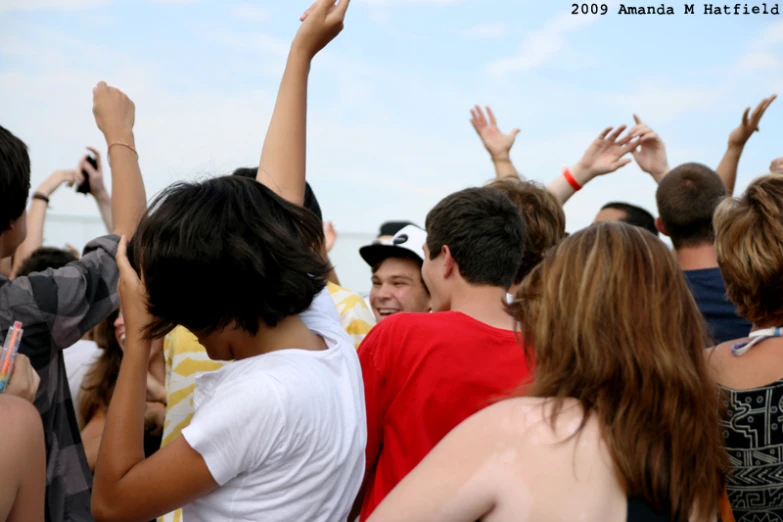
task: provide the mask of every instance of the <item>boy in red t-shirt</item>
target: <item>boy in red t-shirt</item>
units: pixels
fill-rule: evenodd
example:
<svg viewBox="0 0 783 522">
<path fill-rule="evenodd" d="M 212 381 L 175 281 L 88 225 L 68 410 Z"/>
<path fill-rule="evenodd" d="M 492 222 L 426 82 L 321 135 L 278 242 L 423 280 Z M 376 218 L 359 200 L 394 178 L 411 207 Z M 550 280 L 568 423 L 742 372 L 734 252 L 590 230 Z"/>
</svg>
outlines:
<svg viewBox="0 0 783 522">
<path fill-rule="evenodd" d="M 364 379 L 368 429 L 365 484 L 354 509 L 361 505 L 361 520 L 366 520 L 383 499 L 451 429 L 476 412 L 518 388 L 530 376 L 523 352 L 513 331 L 513 319 L 505 312 L 506 295 L 522 262 L 527 226 L 519 211 L 503 193 L 493 188 L 473 188 L 454 193 L 443 200 L 427 215 L 422 274 L 431 294 L 433 314 L 395 314 L 377 325 L 358 348 Z"/>
</svg>

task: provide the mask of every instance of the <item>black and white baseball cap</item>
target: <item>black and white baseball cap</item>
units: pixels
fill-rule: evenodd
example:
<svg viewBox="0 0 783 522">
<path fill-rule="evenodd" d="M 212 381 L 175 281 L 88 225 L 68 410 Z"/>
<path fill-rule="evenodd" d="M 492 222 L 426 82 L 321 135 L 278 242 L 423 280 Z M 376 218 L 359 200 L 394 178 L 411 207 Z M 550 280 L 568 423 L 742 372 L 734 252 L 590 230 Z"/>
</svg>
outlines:
<svg viewBox="0 0 783 522">
<path fill-rule="evenodd" d="M 423 248 L 427 238 L 426 232 L 422 229 L 414 225 L 408 225 L 398 231 L 391 240 L 382 242 L 378 240 L 369 245 L 360 248 L 359 252 L 361 256 L 371 267 L 375 266 L 384 260 L 390 257 L 402 257 L 415 259 L 422 263 L 424 260 L 424 253 Z"/>
</svg>

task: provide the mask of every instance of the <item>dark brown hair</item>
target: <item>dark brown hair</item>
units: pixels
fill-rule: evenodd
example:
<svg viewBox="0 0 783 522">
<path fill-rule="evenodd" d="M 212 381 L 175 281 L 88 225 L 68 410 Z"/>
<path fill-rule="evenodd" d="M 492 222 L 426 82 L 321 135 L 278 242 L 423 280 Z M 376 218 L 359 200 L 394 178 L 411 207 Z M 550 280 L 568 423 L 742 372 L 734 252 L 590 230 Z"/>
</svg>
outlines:
<svg viewBox="0 0 783 522">
<path fill-rule="evenodd" d="M 719 393 L 707 369 L 704 350 L 707 343 L 702 318 L 674 258 L 661 241 L 644 229 L 621 223 L 598 223 L 563 240 L 524 281 L 510 310 L 521 326 L 527 357 L 535 362 L 535 378 L 528 390 L 530 396 L 551 398 L 554 402 L 553 427 L 566 399 L 577 399 L 586 411 L 582 428 L 591 414 L 597 417 L 619 478 L 629 497 L 641 497 L 676 522 L 687 522 L 692 515 L 707 519 L 718 502 L 728 464 L 719 427 Z"/>
<path fill-rule="evenodd" d="M 716 172 L 704 165 L 696 163 L 686 163 L 672 170 L 660 181 L 656 194 L 659 216 L 675 248 L 714 243 L 713 216 L 716 208 L 727 195 L 723 182 Z"/>
<path fill-rule="evenodd" d="M 95 342 L 101 348 L 103 352 L 92 366 L 85 377 L 78 397 L 74 398 L 78 405 L 79 416 L 86 425 L 96 412 L 108 409 L 118 377 L 123 355 L 123 351 L 116 339 L 114 323 L 120 314 L 116 310 L 95 328 Z"/>
<path fill-rule="evenodd" d="M 519 211 L 500 190 L 489 187 L 465 189 L 445 197 L 426 216 L 427 246 L 431 260 L 440 256 L 443 246 L 448 246 L 462 278 L 470 284 L 508 288 L 512 285 L 522 261 L 526 234 L 526 224 Z"/>
<path fill-rule="evenodd" d="M 775 174 L 762 177 L 750 184 L 741 198 L 724 201 L 715 213 L 716 247 L 719 263 L 729 297 L 736 305 L 740 315 L 758 326 L 765 327 L 779 326 L 783 320 L 783 234 L 783 176 Z"/>
<path fill-rule="evenodd" d="M 508 197 L 517 208 L 527 224 L 524 246 L 524 253 L 521 265 L 514 280 L 514 284 L 520 283 L 541 260 L 546 252 L 561 241 L 565 236 L 566 218 L 562 207 L 554 195 L 545 187 L 539 183 L 514 177 L 507 177 L 492 181 L 486 186 L 498 189 Z"/>
</svg>

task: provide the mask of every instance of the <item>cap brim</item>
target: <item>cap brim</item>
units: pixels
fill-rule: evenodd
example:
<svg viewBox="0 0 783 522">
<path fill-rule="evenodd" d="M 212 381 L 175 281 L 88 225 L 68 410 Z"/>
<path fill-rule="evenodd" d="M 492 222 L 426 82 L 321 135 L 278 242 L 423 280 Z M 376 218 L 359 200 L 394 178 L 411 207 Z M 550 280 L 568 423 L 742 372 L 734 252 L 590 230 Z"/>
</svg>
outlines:
<svg viewBox="0 0 783 522">
<path fill-rule="evenodd" d="M 372 244 L 359 248 L 360 255 L 369 266 L 373 267 L 388 258 L 395 257 L 417 259 L 423 263 L 423 259 L 419 258 L 412 252 L 409 249 L 391 245 L 381 244 Z"/>
</svg>

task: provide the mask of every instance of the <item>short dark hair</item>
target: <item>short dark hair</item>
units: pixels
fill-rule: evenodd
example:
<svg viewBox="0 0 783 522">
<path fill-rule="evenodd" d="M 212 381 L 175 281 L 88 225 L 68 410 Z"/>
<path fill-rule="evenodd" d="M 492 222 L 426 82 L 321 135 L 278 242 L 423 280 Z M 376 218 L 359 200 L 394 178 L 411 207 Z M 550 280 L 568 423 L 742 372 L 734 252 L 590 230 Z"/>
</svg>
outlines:
<svg viewBox="0 0 783 522">
<path fill-rule="evenodd" d="M 611 209 L 623 211 L 626 215 L 622 222 L 645 229 L 658 237 L 659 232 L 655 224 L 655 219 L 651 213 L 640 207 L 624 202 L 611 202 L 604 205 L 600 210 Z"/>
<path fill-rule="evenodd" d="M 26 144 L 0 125 L 0 233 L 4 232 L 13 222 L 21 216 L 26 207 L 30 186 L 30 161 Z"/>
<path fill-rule="evenodd" d="M 448 246 L 458 266 L 461 276 L 471 284 L 496 286 L 508 289 L 512 284 L 522 263 L 526 238 L 526 225 L 525 220 L 509 198 L 495 188 L 484 187 L 465 189 L 444 198 L 428 214 L 426 220 L 427 242 L 430 258 L 434 259 L 440 255 L 443 245 Z"/>
<path fill-rule="evenodd" d="M 220 330 L 235 322 L 238 327 L 252 334 L 257 334 L 261 323 L 273 327 L 285 318 L 305 311 L 318 293 L 324 289 L 330 266 L 319 254 L 324 238 L 322 226 L 314 214 L 285 200 L 260 183 L 238 176 L 225 176 L 198 183 L 178 183 L 167 188 L 156 198 L 141 221 L 129 249 L 129 256 L 144 280 L 148 294 L 148 308 L 154 319 L 146 333 L 149 338 L 159 338 L 179 324 L 203 336 Z"/>
<path fill-rule="evenodd" d="M 323 221 L 323 218 L 321 208 L 312 188 L 308 182 L 305 182 L 304 208 L 305 208 L 315 213 L 319 220 Z M 238 168 L 231 174 L 235 176 L 245 177 L 256 180 L 259 167 L 253 167 L 249 168 Z"/>
<path fill-rule="evenodd" d="M 498 189 L 506 195 L 518 209 L 526 222 L 526 229 L 523 259 L 513 284 L 518 284 L 540 263 L 547 251 L 557 245 L 565 236 L 565 230 L 566 218 L 562 206 L 552 192 L 540 183 L 515 177 L 504 177 L 490 182 L 487 186 Z"/>
<path fill-rule="evenodd" d="M 17 277 L 22 277 L 37 272 L 42 272 L 49 268 L 56 269 L 61 268 L 72 262 L 79 260 L 71 251 L 50 247 L 41 247 L 37 249 L 24 260 L 16 274 Z"/>
<path fill-rule="evenodd" d="M 717 173 L 706 165 L 695 163 L 686 163 L 672 170 L 661 180 L 656 193 L 656 199 L 660 218 L 675 248 L 686 246 L 696 246 L 707 243 L 712 244 L 715 240 L 713 217 L 716 209 L 727 194 L 726 187 Z"/>
</svg>

